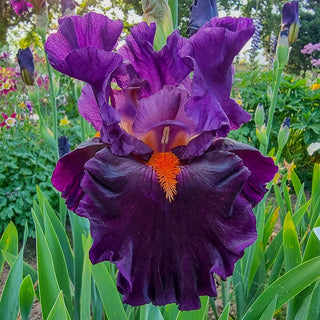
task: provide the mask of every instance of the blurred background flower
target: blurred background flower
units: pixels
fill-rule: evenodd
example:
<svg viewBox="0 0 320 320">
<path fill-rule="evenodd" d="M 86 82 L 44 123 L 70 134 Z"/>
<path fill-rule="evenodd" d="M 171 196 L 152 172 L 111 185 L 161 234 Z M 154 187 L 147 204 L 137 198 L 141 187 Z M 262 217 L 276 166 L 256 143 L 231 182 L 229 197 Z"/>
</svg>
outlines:
<svg viewBox="0 0 320 320">
<path fill-rule="evenodd" d="M 17 122 L 16 117 L 17 119 L 17 115 L 18 114 L 14 113 L 9 116 L 7 114 L 3 113 L 2 112 L 2 116 L 4 120 L 4 121 L 0 123 L 0 127 L 2 127 L 6 126 L 7 129 L 9 129 L 14 126 Z"/>
</svg>

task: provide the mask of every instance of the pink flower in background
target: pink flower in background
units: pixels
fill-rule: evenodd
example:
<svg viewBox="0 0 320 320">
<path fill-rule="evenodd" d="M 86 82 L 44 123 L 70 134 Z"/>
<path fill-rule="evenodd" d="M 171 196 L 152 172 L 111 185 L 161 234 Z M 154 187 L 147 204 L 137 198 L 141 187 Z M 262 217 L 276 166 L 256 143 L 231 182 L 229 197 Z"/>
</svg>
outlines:
<svg viewBox="0 0 320 320">
<path fill-rule="evenodd" d="M 320 59 L 313 59 L 311 62 L 313 66 L 318 67 L 320 66 Z"/>
<path fill-rule="evenodd" d="M 32 4 L 24 0 L 9 0 L 13 10 L 14 10 L 17 15 L 21 16 L 23 12 L 28 12 L 28 9 L 31 8 L 32 8 Z"/>
<path fill-rule="evenodd" d="M 0 53 L 0 60 L 3 60 L 8 61 L 9 57 L 9 53 L 5 51 L 4 51 Z"/>
<path fill-rule="evenodd" d="M 14 69 L 12 68 L 6 68 L 0 67 L 0 95 L 6 95 L 11 91 L 16 91 L 16 73 Z"/>
<path fill-rule="evenodd" d="M 39 87 L 44 87 L 47 91 L 48 89 L 49 83 L 49 79 L 48 75 L 40 74 L 37 78 L 36 80 L 37 84 Z"/>
<path fill-rule="evenodd" d="M 9 116 L 4 113 L 2 113 L 2 117 L 4 118 L 4 121 L 0 123 L 0 127 L 2 127 L 6 126 L 8 130 L 9 129 L 15 125 L 17 121 L 16 119 L 17 115 L 18 114 L 14 113 Z"/>
<path fill-rule="evenodd" d="M 320 43 L 318 43 L 314 45 L 313 48 L 315 50 L 320 51 Z"/>
<path fill-rule="evenodd" d="M 301 53 L 306 54 L 312 54 L 314 50 L 314 45 L 312 43 L 308 43 L 310 44 L 305 45 L 303 49 L 302 48 Z"/>
</svg>

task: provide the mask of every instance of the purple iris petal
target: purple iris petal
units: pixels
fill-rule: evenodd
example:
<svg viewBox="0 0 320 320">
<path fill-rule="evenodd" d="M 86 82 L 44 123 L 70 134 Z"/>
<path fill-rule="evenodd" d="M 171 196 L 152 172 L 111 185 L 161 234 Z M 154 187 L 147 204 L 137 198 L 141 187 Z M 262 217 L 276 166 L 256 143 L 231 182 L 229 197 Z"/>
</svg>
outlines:
<svg viewBox="0 0 320 320">
<path fill-rule="evenodd" d="M 56 70 L 79 80 L 84 81 L 93 85 L 97 82 L 103 82 L 122 62 L 122 57 L 112 52 L 108 52 L 91 47 L 85 47 L 87 48 L 76 49 L 69 53 L 66 57 L 62 58 L 58 57 L 57 59 L 50 53 L 52 49 L 48 49 L 48 58 L 50 58 L 50 63 Z M 50 43 L 48 39 L 47 44 Z"/>
<path fill-rule="evenodd" d="M 132 35 L 127 36 L 126 41 L 126 45 L 121 48 L 119 52 L 123 57 L 131 62 L 134 69 L 139 76 L 147 82 L 143 92 L 144 97 L 148 96 L 162 89 L 163 85 L 177 85 L 192 71 L 183 61 L 179 55 L 179 51 L 186 46 L 190 48 L 187 39 L 181 37 L 177 31 L 173 32 L 167 39 L 167 44 L 159 51 L 155 51 L 153 48 L 153 40 L 155 32 L 155 23 L 149 26 L 145 23 L 140 23 L 140 24 L 132 28 Z"/>
<path fill-rule="evenodd" d="M 199 157 L 208 150 L 212 143 L 216 135 L 215 131 L 208 131 L 202 133 L 191 140 L 187 145 L 179 146 L 176 147 L 172 149 L 172 152 L 181 160 L 189 162 L 193 160 L 194 158 Z"/>
<path fill-rule="evenodd" d="M 151 167 L 137 161 L 132 156 L 124 157 L 116 157 L 105 147 L 85 164 L 86 172 L 81 184 L 85 194 L 79 206 L 79 211 L 89 218 L 94 242 L 89 255 L 93 263 L 108 260 L 116 264 L 119 270 L 118 281 L 118 289 L 124 296 L 124 302 L 134 305 L 139 305 L 151 302 L 156 305 L 177 302 L 183 311 L 200 308 L 199 295 L 216 296 L 216 290 L 213 278 L 213 271 L 224 279 L 233 273 L 234 264 L 243 254 L 243 250 L 256 240 L 255 221 L 251 206 L 240 194 L 242 188 L 250 174 L 237 155 L 223 151 L 206 152 L 202 157 L 183 167 L 178 177 L 177 195 L 173 202 L 169 203 L 160 187 L 155 174 Z"/>
<path fill-rule="evenodd" d="M 90 158 L 94 157 L 95 153 L 102 149 L 104 146 L 98 138 L 93 138 L 79 145 L 77 149 L 70 153 L 64 156 L 59 160 L 55 169 L 53 173 L 52 179 L 52 183 L 56 189 L 62 193 L 62 197 L 66 200 L 66 204 L 69 210 L 75 210 L 78 206 L 80 199 L 83 197 L 84 193 L 80 186 L 80 183 L 83 177 L 84 173 L 84 165 Z"/>
<path fill-rule="evenodd" d="M 291 27 L 289 26 L 295 23 L 299 24 L 299 2 L 297 1 L 291 1 L 293 2 L 288 2 L 284 4 L 282 12 L 282 21 L 281 23 L 282 27 Z"/>
<path fill-rule="evenodd" d="M 163 131 L 165 127 L 169 128 L 167 145 L 166 151 L 169 151 L 175 143 L 174 138 L 176 138 L 180 135 L 186 135 L 186 138 L 196 134 L 193 123 L 186 115 L 184 109 L 185 102 L 188 98 L 188 92 L 175 87 L 168 86 L 164 86 L 164 88 L 151 96 L 140 100 L 138 111 L 133 123 L 133 132 L 137 137 L 141 138 L 151 130 L 156 137 L 155 139 L 158 143 L 153 146 L 155 150 L 161 151 L 161 148 Z"/>
<path fill-rule="evenodd" d="M 187 32 L 189 36 L 191 36 L 197 32 L 199 28 L 200 28 L 208 21 L 212 18 L 216 16 L 217 16 L 217 4 L 216 0 L 194 0 L 190 9 L 191 14 L 189 18 L 189 20 Z"/>
<path fill-rule="evenodd" d="M 261 201 L 263 197 L 267 190 L 265 186 L 267 182 L 271 181 L 278 170 L 277 166 L 274 165 L 272 158 L 264 156 L 256 149 L 245 144 L 229 139 L 224 139 L 220 138 L 215 140 L 214 141 L 211 148 L 208 150 L 221 150 L 231 152 L 235 154 L 241 158 L 245 166 L 250 170 L 251 174 L 242 191 L 242 193 L 247 200 L 254 206 Z"/>
<path fill-rule="evenodd" d="M 100 114 L 99 107 L 98 105 L 91 86 L 87 83 L 82 89 L 81 95 L 78 101 L 78 106 L 79 112 L 83 118 L 89 122 L 97 131 L 99 131 L 102 125 L 102 120 Z"/>
<path fill-rule="evenodd" d="M 111 105 L 118 111 L 121 118 L 124 121 L 128 123 L 132 126 L 132 124 L 137 112 L 138 102 L 138 88 L 129 88 L 131 89 L 117 90 L 112 90 L 111 95 Z"/>
<path fill-rule="evenodd" d="M 94 13 L 89 13 L 83 17 L 79 16 L 69 16 L 62 19 L 58 32 L 49 36 L 45 46 L 50 64 L 57 70 L 74 78 L 93 84 L 98 81 L 101 81 L 110 75 L 122 62 L 122 58 L 117 54 L 110 52 L 115 46 L 122 30 L 122 23 L 119 21 L 113 21 L 102 15 Z"/>
<path fill-rule="evenodd" d="M 120 20 L 114 21 L 103 15 L 91 12 L 82 17 L 78 16 L 64 17 L 61 22 L 58 32 L 50 36 L 51 38 L 50 42 L 58 42 L 61 46 L 60 51 L 55 54 L 62 56 L 67 56 L 67 54 L 74 50 L 87 47 L 94 47 L 106 51 L 112 51 L 115 47 L 122 30 L 122 23 Z"/>
<path fill-rule="evenodd" d="M 101 129 L 101 140 L 106 143 L 110 144 L 110 149 L 114 155 L 121 156 L 126 156 L 130 154 L 136 154 L 140 156 L 145 160 L 149 159 L 153 151 L 150 147 L 134 136 L 129 134 L 121 128 L 118 123 L 114 123 L 108 125 L 104 124 Z"/>
<path fill-rule="evenodd" d="M 254 33 L 254 27 L 251 19 L 243 18 L 233 18 L 227 17 L 222 19 L 214 18 L 203 26 L 195 35 L 190 38 L 190 42 L 193 47 L 193 51 L 189 58 L 191 58 L 194 65 L 194 72 L 192 88 L 192 99 L 186 108 L 187 113 L 195 122 L 198 132 L 216 130 L 220 136 L 226 136 L 230 128 L 235 129 L 250 119 L 250 116 L 237 104 L 230 97 L 233 73 L 232 62 L 235 56 Z"/>
<path fill-rule="evenodd" d="M 34 61 L 32 52 L 29 46 L 28 48 L 18 50 L 17 57 L 20 69 L 20 72 L 23 80 L 26 85 L 33 85 L 34 81 Z"/>
</svg>

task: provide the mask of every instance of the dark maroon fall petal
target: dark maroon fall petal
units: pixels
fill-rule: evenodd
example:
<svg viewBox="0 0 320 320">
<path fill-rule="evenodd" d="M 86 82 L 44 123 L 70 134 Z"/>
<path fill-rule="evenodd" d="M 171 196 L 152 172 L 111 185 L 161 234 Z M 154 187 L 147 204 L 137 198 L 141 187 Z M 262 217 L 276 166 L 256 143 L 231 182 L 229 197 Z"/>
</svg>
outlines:
<svg viewBox="0 0 320 320">
<path fill-rule="evenodd" d="M 251 173 L 249 178 L 244 187 L 242 191 L 243 196 L 254 206 L 258 204 L 262 199 L 267 191 L 266 184 L 271 181 L 278 170 L 278 167 L 274 165 L 274 162 L 272 158 L 264 156 L 256 149 L 248 145 L 230 139 L 224 138 L 220 138 L 213 141 L 212 147 L 208 150 L 223 150 L 234 153 L 241 158 L 244 164 L 248 169 Z"/>
<path fill-rule="evenodd" d="M 77 149 L 59 159 L 56 167 L 53 173 L 52 179 L 52 183 L 55 188 L 62 193 L 62 197 L 66 200 L 66 204 L 69 210 L 75 210 L 78 206 L 80 199 L 83 197 L 84 193 L 80 185 L 82 179 L 84 174 L 84 165 L 90 158 L 94 157 L 95 153 L 102 149 L 105 145 L 101 143 L 98 138 L 93 138 L 79 145 Z"/>
<path fill-rule="evenodd" d="M 182 167 L 178 177 L 177 194 L 172 202 L 166 200 L 164 192 L 160 187 L 153 169 L 131 156 L 123 157 L 116 157 L 105 147 L 85 164 L 86 172 L 81 184 L 85 194 L 80 203 L 78 212 L 89 218 L 94 243 L 90 251 L 90 258 L 93 263 L 109 260 L 117 265 L 119 270 L 118 281 L 118 289 L 123 295 L 124 302 L 134 305 L 139 305 L 152 302 L 155 306 L 176 302 L 181 310 L 192 310 L 200 307 L 199 295 L 216 296 L 216 291 L 213 276 L 213 271 L 224 279 L 233 273 L 234 264 L 243 254 L 245 248 L 256 240 L 255 221 L 251 204 L 239 194 L 250 173 L 237 155 L 224 151 L 214 151 L 206 153 L 201 157 Z"/>
</svg>

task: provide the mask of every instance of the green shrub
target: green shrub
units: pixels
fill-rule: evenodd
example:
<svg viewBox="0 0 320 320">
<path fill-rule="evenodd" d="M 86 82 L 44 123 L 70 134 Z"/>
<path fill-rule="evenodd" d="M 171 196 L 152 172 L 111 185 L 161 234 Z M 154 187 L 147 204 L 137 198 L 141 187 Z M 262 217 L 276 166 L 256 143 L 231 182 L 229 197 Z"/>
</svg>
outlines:
<svg viewBox="0 0 320 320">
<path fill-rule="evenodd" d="M 31 125 L 27 122 L 18 121 L 16 126 L 9 129 L 3 128 L 0 133 L 1 137 L 0 146 L 3 164 L 0 168 L 0 234 L 2 233 L 9 222 L 12 220 L 18 229 L 19 235 L 23 235 L 22 229 L 27 221 L 30 227 L 30 236 L 35 237 L 33 222 L 31 215 L 31 209 L 33 202 L 33 198 L 36 193 L 36 185 L 39 185 L 46 195 L 52 205 L 56 207 L 58 198 L 51 184 L 51 177 L 54 167 L 54 157 L 41 140 L 38 127 Z"/>
</svg>

